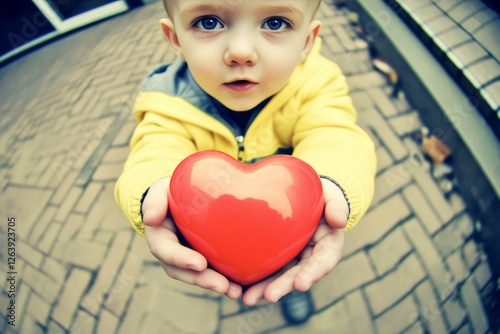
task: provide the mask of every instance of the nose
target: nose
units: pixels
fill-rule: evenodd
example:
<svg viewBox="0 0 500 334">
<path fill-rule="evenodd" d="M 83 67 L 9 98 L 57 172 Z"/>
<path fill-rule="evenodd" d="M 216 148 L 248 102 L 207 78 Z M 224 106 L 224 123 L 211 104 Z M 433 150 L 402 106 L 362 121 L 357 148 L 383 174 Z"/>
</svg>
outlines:
<svg viewBox="0 0 500 334">
<path fill-rule="evenodd" d="M 251 66 L 255 64 L 258 60 L 258 56 L 251 36 L 243 31 L 236 31 L 228 37 L 228 41 L 226 50 L 224 56 L 224 60 L 226 64 L 230 66 L 239 65 L 247 65 Z"/>
</svg>

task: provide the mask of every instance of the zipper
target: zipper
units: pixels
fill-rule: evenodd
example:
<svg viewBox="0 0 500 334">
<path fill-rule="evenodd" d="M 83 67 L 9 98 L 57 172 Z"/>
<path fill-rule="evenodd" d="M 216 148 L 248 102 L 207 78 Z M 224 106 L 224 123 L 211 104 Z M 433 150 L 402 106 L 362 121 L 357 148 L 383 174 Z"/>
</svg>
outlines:
<svg viewBox="0 0 500 334">
<path fill-rule="evenodd" d="M 244 148 L 244 137 L 243 135 L 239 135 L 235 137 L 238 147 L 238 160 L 241 161 L 243 160 Z"/>
</svg>

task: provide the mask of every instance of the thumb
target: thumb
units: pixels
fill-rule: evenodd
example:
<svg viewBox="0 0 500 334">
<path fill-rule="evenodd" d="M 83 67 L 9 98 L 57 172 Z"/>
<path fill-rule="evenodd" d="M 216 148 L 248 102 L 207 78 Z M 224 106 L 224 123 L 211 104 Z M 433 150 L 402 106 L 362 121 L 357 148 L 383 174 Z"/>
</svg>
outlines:
<svg viewBox="0 0 500 334">
<path fill-rule="evenodd" d="M 165 218 L 167 214 L 168 204 L 168 200 L 167 196 L 170 182 L 170 177 L 160 179 L 153 184 L 149 189 L 148 193 L 144 199 L 142 206 L 143 220 L 144 224 L 150 226 L 156 226 L 161 224 Z"/>
<path fill-rule="evenodd" d="M 349 207 L 347 201 L 343 192 L 336 184 L 331 181 L 327 179 L 322 178 L 323 190 L 325 202 L 324 216 L 326 221 L 331 227 L 339 229 L 346 226 L 349 214 Z"/>
</svg>

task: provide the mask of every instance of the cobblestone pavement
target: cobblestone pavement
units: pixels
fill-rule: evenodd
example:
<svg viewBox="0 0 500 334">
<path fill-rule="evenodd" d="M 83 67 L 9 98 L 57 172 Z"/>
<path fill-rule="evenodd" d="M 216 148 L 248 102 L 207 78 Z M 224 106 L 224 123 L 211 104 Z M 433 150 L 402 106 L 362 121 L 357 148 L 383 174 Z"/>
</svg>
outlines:
<svg viewBox="0 0 500 334">
<path fill-rule="evenodd" d="M 149 251 L 144 239 L 135 234 L 113 202 L 113 187 L 128 153 L 128 142 L 135 125 L 130 109 L 141 80 L 154 65 L 171 60 L 173 55 L 160 33 L 158 19 L 164 15 L 160 3 L 153 3 L 67 36 L 0 68 L 0 126 L 1 256 L 0 333 L 281 333 L 491 333 L 487 313 L 494 300 L 495 286 L 487 259 L 475 237 L 474 223 L 457 189 L 444 196 L 411 134 L 422 127 L 418 114 L 405 99 L 403 90 L 396 99 L 390 97 L 391 90 L 384 76 L 372 68 L 366 41 L 358 38 L 348 21 L 349 9 L 322 4 L 319 15 L 323 22 L 324 54 L 338 62 L 346 74 L 362 126 L 369 131 L 376 143 L 379 162 L 375 197 L 371 209 L 357 228 L 347 234 L 345 253 L 340 265 L 312 288 L 316 311 L 308 323 L 295 327 L 286 324 L 278 307 L 264 302 L 249 308 L 236 301 L 177 282 L 167 277 Z M 7 232 L 9 227 L 16 229 L 15 264 L 9 264 Z"/>
</svg>

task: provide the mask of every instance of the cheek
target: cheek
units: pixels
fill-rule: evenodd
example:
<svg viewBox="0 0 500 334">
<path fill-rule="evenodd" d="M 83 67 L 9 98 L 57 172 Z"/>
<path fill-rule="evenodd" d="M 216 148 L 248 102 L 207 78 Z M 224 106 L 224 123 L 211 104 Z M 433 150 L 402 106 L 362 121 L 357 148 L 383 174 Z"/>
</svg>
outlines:
<svg viewBox="0 0 500 334">
<path fill-rule="evenodd" d="M 277 82 L 282 82 L 286 83 L 292 74 L 299 61 L 293 57 L 275 57 L 271 63 L 270 61 L 266 67 L 265 71 L 267 79 Z"/>
<path fill-rule="evenodd" d="M 204 82 L 212 82 L 217 80 L 220 75 L 221 71 L 219 66 L 216 65 L 221 61 L 212 56 L 208 53 L 198 52 L 199 53 L 191 54 L 187 55 L 185 59 L 189 65 L 189 68 L 192 74 L 199 83 Z M 210 66 L 206 65 L 210 63 Z"/>
</svg>

